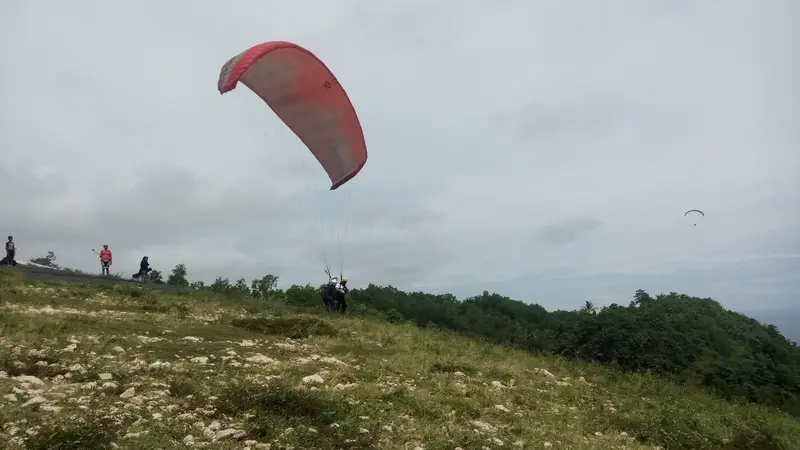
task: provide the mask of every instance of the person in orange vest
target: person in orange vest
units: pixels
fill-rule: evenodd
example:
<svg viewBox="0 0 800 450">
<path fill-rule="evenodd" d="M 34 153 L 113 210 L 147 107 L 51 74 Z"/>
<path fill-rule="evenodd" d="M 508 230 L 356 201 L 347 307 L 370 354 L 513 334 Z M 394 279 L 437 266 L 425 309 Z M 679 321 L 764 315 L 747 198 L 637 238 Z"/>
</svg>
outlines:
<svg viewBox="0 0 800 450">
<path fill-rule="evenodd" d="M 107 244 L 105 244 L 102 249 L 99 253 L 99 257 L 101 262 L 102 272 L 103 275 L 110 275 L 110 267 L 112 263 L 112 253 Z"/>
</svg>

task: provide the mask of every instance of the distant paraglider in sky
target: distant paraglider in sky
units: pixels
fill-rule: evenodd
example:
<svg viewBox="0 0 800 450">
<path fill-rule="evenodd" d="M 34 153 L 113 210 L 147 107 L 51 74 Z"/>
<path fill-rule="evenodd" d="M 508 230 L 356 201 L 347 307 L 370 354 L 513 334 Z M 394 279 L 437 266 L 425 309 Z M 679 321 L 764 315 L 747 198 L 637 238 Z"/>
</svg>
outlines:
<svg viewBox="0 0 800 450">
<path fill-rule="evenodd" d="M 684 215 L 685 217 L 690 213 L 698 213 L 702 216 L 704 217 L 704 215 L 705 215 L 703 211 L 695 209 L 690 209 L 692 210 L 688 210 Z M 696 223 L 694 223 L 694 226 L 696 226 Z"/>
</svg>

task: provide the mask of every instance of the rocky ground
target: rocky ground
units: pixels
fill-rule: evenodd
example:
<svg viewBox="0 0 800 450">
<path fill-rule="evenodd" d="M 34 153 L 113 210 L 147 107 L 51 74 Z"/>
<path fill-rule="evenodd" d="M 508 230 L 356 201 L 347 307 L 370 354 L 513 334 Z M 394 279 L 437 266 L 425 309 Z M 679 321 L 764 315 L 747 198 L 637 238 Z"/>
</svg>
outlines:
<svg viewBox="0 0 800 450">
<path fill-rule="evenodd" d="M 767 421 L 784 435 L 776 435 L 770 450 L 800 435 L 800 426 L 788 416 L 758 408 L 737 407 L 645 376 L 626 376 L 598 367 L 573 364 L 560 359 L 537 357 L 444 333 L 359 319 L 301 314 L 273 305 L 190 294 L 153 292 L 134 286 L 81 286 L 33 284 L 8 274 L 0 282 L 0 440 L 10 448 L 142 449 L 465 449 L 559 449 L 750 448 L 741 443 L 748 436 L 760 443 L 757 424 Z"/>
</svg>

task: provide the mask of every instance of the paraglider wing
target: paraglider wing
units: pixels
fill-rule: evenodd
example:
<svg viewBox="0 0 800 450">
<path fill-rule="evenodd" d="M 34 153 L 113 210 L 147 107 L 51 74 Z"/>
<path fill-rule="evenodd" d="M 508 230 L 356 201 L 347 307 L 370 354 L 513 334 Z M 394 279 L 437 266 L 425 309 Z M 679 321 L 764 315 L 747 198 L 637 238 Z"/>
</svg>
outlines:
<svg viewBox="0 0 800 450">
<path fill-rule="evenodd" d="M 266 102 L 275 113 L 298 137 L 314 155 L 328 175 L 332 184 L 331 190 L 335 190 L 358 174 L 367 161 L 367 151 L 362 129 L 354 108 L 346 92 L 326 65 L 308 50 L 294 43 L 281 41 L 272 41 L 257 45 L 232 58 L 222 66 L 217 87 L 221 94 L 232 91 L 240 81 Z"/>
<path fill-rule="evenodd" d="M 689 210 L 684 214 L 685 218 L 689 213 L 694 212 L 696 212 L 700 214 L 704 217 L 704 212 L 700 210 L 694 209 L 690 210 Z M 696 223 L 693 225 L 696 226 Z"/>
</svg>

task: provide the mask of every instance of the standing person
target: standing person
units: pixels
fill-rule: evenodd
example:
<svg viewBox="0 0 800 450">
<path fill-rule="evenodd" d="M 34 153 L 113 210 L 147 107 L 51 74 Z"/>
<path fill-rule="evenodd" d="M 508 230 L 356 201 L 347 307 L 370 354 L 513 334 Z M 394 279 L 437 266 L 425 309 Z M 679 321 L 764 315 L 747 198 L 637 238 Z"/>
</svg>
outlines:
<svg viewBox="0 0 800 450">
<path fill-rule="evenodd" d="M 338 277 L 332 277 L 329 281 L 324 287 L 322 293 L 322 298 L 325 306 L 325 310 L 329 313 L 336 309 L 335 302 L 335 294 L 336 288 L 338 284 Z"/>
<path fill-rule="evenodd" d="M 15 265 L 15 257 L 16 249 L 15 244 L 13 241 L 13 236 L 8 236 L 8 240 L 5 244 L 5 249 L 6 253 L 5 260 L 6 264 L 11 265 Z"/>
<path fill-rule="evenodd" d="M 337 284 L 334 297 L 335 298 L 336 308 L 338 310 L 343 314 L 345 313 L 347 305 L 346 302 L 346 295 L 349 291 L 349 288 L 347 287 L 348 277 L 343 276 L 338 284 Z"/>
<path fill-rule="evenodd" d="M 103 249 L 99 252 L 99 256 L 101 264 L 101 271 L 102 275 L 110 275 L 110 266 L 112 263 L 112 253 L 107 244 L 103 244 Z"/>
<path fill-rule="evenodd" d="M 148 256 L 144 256 L 140 263 L 140 267 L 138 275 L 139 275 L 139 280 L 144 283 L 148 280 L 148 276 L 150 271 L 152 270 L 149 264 Z"/>
</svg>

